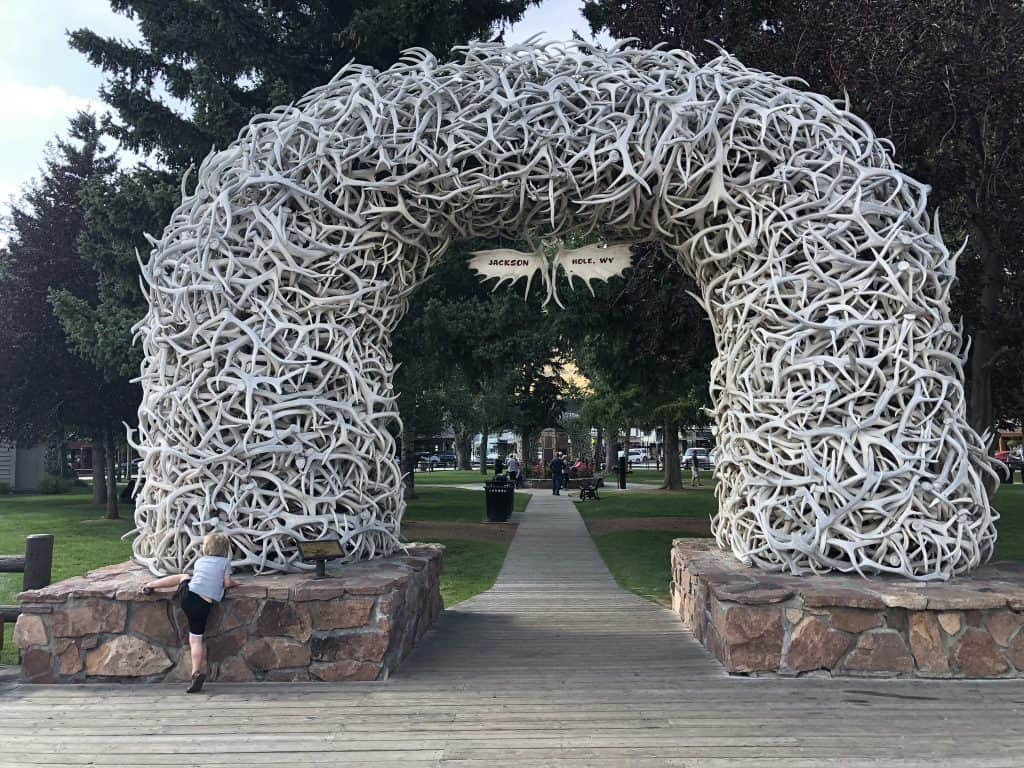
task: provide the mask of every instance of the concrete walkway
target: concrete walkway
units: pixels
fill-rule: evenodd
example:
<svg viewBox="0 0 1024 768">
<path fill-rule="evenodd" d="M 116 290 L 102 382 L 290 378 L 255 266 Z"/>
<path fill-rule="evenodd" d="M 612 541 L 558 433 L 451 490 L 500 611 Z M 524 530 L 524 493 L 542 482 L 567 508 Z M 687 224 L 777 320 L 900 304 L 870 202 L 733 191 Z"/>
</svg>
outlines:
<svg viewBox="0 0 1024 768">
<path fill-rule="evenodd" d="M 201 696 L 184 696 L 178 686 L 26 686 L 0 684 L 0 766 L 60 765 L 131 766 L 504 766 L 786 766 L 926 766 L 1019 767 L 1024 749 L 1024 683 L 1013 681 L 978 682 L 728 678 L 669 612 L 619 589 L 604 566 L 570 500 L 537 491 L 525 513 L 495 588 L 450 610 L 390 682 L 330 685 L 213 685 Z"/>
</svg>

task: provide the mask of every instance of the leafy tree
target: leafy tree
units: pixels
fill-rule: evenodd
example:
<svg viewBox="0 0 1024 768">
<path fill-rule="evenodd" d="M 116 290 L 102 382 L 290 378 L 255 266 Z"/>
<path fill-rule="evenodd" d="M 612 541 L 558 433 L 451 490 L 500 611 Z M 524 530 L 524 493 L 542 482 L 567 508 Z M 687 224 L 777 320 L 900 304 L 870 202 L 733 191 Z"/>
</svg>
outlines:
<svg viewBox="0 0 1024 768">
<path fill-rule="evenodd" d="M 478 396 L 460 368 L 448 369 L 443 386 L 443 410 L 446 424 L 453 428 L 457 461 L 457 468 L 461 470 L 471 470 L 472 441 L 477 429 L 477 425 L 492 420 L 483 415 L 487 405 L 486 399 Z"/>
<path fill-rule="evenodd" d="M 537 355 L 523 363 L 516 371 L 511 408 L 510 423 L 520 436 L 524 453 L 523 460 L 532 465 L 532 453 L 542 430 L 548 426 L 560 425 L 568 401 L 574 394 L 571 387 L 560 374 L 563 360 L 550 354 L 545 361 L 542 355 Z M 548 333 L 550 329 L 544 328 L 544 334 Z"/>
<path fill-rule="evenodd" d="M 415 498 L 415 474 L 416 464 L 415 439 L 418 434 L 437 433 L 443 426 L 441 417 L 442 411 L 443 394 L 432 381 L 431 360 L 422 356 L 409 356 L 405 363 L 399 367 L 394 380 L 395 388 L 398 395 L 398 408 L 402 416 L 401 459 L 406 500 Z M 403 334 L 412 332 L 414 324 L 399 330 L 397 341 L 401 346 L 408 342 Z"/>
<path fill-rule="evenodd" d="M 134 401 L 125 382 L 105 380 L 84 358 L 73 353 L 48 300 L 53 291 L 85 302 L 95 297 L 96 276 L 79 255 L 78 240 L 84 224 L 80 193 L 92 181 L 112 174 L 116 160 L 101 147 L 103 132 L 94 116 L 82 112 L 72 118 L 68 140 L 58 138 L 49 151 L 39 180 L 29 185 L 21 200 L 12 205 L 11 242 L 3 267 L 4 279 L 0 284 L 0 393 L 0 435 L 28 444 L 63 436 L 71 429 L 92 436 L 97 449 L 105 445 L 107 517 L 117 518 L 114 457 L 114 431 L 125 410 L 125 404 Z M 94 501 L 102 502 L 103 469 L 94 473 Z"/>
<path fill-rule="evenodd" d="M 565 314 L 558 318 L 564 346 L 572 349 L 585 375 L 596 383 L 594 401 L 590 404 L 588 417 L 606 425 L 609 436 L 608 462 L 614 463 L 612 435 L 631 424 L 660 423 L 665 435 L 665 488 L 682 488 L 679 470 L 678 434 L 682 423 L 702 422 L 701 409 L 707 402 L 708 365 L 714 354 L 713 336 L 703 309 L 686 294 L 697 287 L 674 260 L 663 254 L 657 245 L 646 245 L 636 250 L 634 265 L 624 277 L 595 287 L 595 298 L 581 292 L 570 296 Z"/>
<path fill-rule="evenodd" d="M 584 11 L 594 30 L 607 29 L 616 37 L 636 36 L 643 45 L 666 43 L 694 51 L 700 57 L 717 56 L 716 43 L 740 57 L 748 65 L 804 78 L 811 88 L 839 98 L 848 93 L 854 110 L 894 144 L 896 158 L 912 176 L 933 185 L 932 204 L 941 211 L 947 239 L 955 243 L 970 237 L 960 263 L 958 305 L 971 338 L 969 418 L 977 430 L 989 429 L 998 415 L 1024 417 L 1020 355 L 1024 326 L 1020 302 L 1024 268 L 1024 88 L 1024 6 L 1017 0 L 965 3 L 960 0 L 765 0 L 697 0 L 685 3 L 659 3 L 648 0 L 587 0 Z"/>
<path fill-rule="evenodd" d="M 429 372 L 420 382 L 420 388 L 436 387 L 444 393 L 442 410 L 455 431 L 461 466 L 468 467 L 468 444 L 473 434 L 481 432 L 481 472 L 486 473 L 486 446 L 492 430 L 509 424 L 528 435 L 556 422 L 563 383 L 550 372 L 558 367 L 557 340 L 536 296 L 525 299 L 513 290 L 493 291 L 466 268 L 466 251 L 453 247 L 413 296 L 408 312 L 395 336 L 394 359 Z"/>
<path fill-rule="evenodd" d="M 604 379 L 600 367 L 592 364 L 587 367 L 585 363 L 591 390 L 587 397 L 580 403 L 580 417 L 587 422 L 598 426 L 604 443 L 599 446 L 595 461 L 601 458 L 600 453 L 603 449 L 605 466 L 610 469 L 614 467 L 616 462 L 616 444 L 620 435 L 628 432 L 629 427 L 640 410 L 637 404 L 640 388 L 635 386 L 624 389 L 616 389 Z M 586 353 L 581 341 L 579 357 L 584 357 Z M 594 336 L 593 343 L 600 343 L 600 337 Z"/>
</svg>

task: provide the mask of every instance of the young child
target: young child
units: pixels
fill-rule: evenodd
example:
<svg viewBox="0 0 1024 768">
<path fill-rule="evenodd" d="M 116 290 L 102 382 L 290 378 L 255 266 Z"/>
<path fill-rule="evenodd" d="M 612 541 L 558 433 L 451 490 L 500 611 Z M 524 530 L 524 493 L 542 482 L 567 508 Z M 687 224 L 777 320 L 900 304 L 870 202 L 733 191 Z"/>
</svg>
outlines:
<svg viewBox="0 0 1024 768">
<path fill-rule="evenodd" d="M 223 598 L 224 590 L 238 584 L 231 577 L 230 542 L 224 534 L 212 533 L 204 537 L 202 545 L 203 556 L 196 561 L 192 574 L 171 575 L 148 582 L 142 589 L 144 594 L 150 594 L 156 589 L 177 586 L 177 598 L 189 622 L 189 641 L 192 665 L 191 685 L 186 689 L 188 693 L 200 693 L 207 675 L 203 672 L 205 657 L 204 635 L 208 617 L 213 606 Z"/>
</svg>

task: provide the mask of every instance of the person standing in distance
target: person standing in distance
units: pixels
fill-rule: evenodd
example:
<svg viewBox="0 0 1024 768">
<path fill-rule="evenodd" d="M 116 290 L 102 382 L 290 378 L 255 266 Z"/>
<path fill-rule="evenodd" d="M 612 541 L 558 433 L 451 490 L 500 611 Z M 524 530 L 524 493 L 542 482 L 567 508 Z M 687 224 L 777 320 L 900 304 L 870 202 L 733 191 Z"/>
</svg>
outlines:
<svg viewBox="0 0 1024 768">
<path fill-rule="evenodd" d="M 565 467 L 565 463 L 561 452 L 550 464 L 552 475 L 552 479 L 553 495 L 560 495 L 560 491 L 563 483 L 563 475 Z"/>
<path fill-rule="evenodd" d="M 518 479 L 520 472 L 520 464 L 516 454 L 510 454 L 507 459 L 507 473 L 510 481 L 514 487 L 518 487 Z"/>
</svg>

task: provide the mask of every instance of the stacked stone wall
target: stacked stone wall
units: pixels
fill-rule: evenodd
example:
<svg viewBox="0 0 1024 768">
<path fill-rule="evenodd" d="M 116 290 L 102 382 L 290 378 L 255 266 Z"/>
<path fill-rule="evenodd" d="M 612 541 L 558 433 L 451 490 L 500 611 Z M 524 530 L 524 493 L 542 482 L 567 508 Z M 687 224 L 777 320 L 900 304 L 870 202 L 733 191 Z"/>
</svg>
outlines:
<svg viewBox="0 0 1024 768">
<path fill-rule="evenodd" d="M 787 675 L 828 674 L 836 676 L 904 676 L 954 678 L 1024 677 L 1024 565 L 1016 563 L 991 563 L 972 575 L 948 582 L 921 583 L 908 580 L 838 576 L 796 577 L 753 571 L 717 548 L 711 540 L 677 539 L 672 548 L 672 605 L 695 636 L 733 674 L 779 673 Z"/>
<path fill-rule="evenodd" d="M 418 544 L 403 555 L 337 567 L 322 581 L 303 574 L 241 577 L 242 585 L 229 590 L 211 614 L 206 635 L 210 680 L 230 682 L 380 680 L 391 674 L 444 609 L 439 589 L 444 547 Z M 170 590 L 144 596 L 140 587 L 153 577 L 136 563 L 123 563 L 19 595 L 22 612 L 15 629 L 15 641 L 22 653 L 22 678 L 28 682 L 162 682 L 188 680 L 191 673 L 187 620 Z"/>
</svg>

